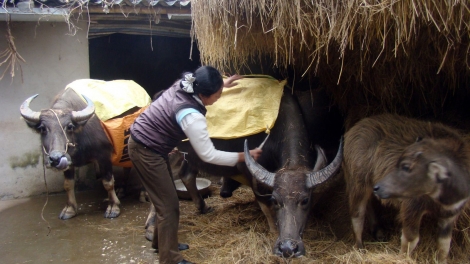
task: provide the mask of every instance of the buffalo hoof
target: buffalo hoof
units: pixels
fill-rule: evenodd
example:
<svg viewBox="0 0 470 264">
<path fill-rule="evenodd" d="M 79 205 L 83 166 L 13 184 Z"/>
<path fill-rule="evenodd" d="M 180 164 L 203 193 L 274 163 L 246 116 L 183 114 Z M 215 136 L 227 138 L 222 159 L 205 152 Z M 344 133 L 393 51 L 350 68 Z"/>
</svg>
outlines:
<svg viewBox="0 0 470 264">
<path fill-rule="evenodd" d="M 150 202 L 148 195 L 149 194 L 145 191 L 141 191 L 139 195 L 139 201 L 143 203 Z"/>
<path fill-rule="evenodd" d="M 364 246 L 362 242 L 356 241 L 354 247 L 359 250 L 365 249 L 364 248 Z"/>
<path fill-rule="evenodd" d="M 66 220 L 74 217 L 78 214 L 77 213 L 73 206 L 72 206 L 66 205 L 68 206 L 65 206 L 61 213 L 60 212 L 59 219 L 64 220 Z"/>
<path fill-rule="evenodd" d="M 154 226 L 149 226 L 146 228 L 145 237 L 148 241 L 153 241 L 154 231 Z"/>
<path fill-rule="evenodd" d="M 373 233 L 374 239 L 377 241 L 382 242 L 386 241 L 386 237 L 384 231 L 382 229 L 378 229 L 374 232 Z"/>
<path fill-rule="evenodd" d="M 223 192 L 221 189 L 220 194 L 220 196 L 223 198 L 227 198 L 232 197 L 233 193 L 232 191 L 228 191 L 224 190 Z"/>
<path fill-rule="evenodd" d="M 108 205 L 107 209 L 104 216 L 106 218 L 115 218 L 119 216 L 120 214 L 120 210 L 119 206 L 115 204 L 116 205 Z"/>
<path fill-rule="evenodd" d="M 201 211 L 200 209 L 201 214 L 206 214 L 210 213 L 214 211 L 214 208 L 209 206 L 205 206 Z"/>
<path fill-rule="evenodd" d="M 241 183 L 237 181 L 227 177 L 228 178 L 223 178 L 222 183 L 222 184 L 219 195 L 223 198 L 227 198 L 232 197 L 234 191 L 240 187 L 241 185 Z"/>
</svg>

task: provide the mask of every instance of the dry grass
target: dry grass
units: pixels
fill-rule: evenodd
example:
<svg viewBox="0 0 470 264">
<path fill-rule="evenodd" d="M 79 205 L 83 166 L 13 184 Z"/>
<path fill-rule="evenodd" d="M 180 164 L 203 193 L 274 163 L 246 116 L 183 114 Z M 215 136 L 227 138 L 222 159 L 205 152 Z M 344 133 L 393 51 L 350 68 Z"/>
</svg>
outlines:
<svg viewBox="0 0 470 264">
<path fill-rule="evenodd" d="M 457 1 L 415 0 L 409 1 L 388 0 L 384 1 L 364 0 L 294 0 L 263 1 L 253 0 L 191 0 L 193 20 L 193 38 L 197 41 L 203 63 L 214 65 L 223 70 L 243 71 L 251 64 L 267 64 L 280 69 L 294 68 L 298 74 L 307 77 L 318 77 L 331 93 L 335 101 L 344 112 L 355 112 L 351 122 L 367 115 L 386 111 L 418 116 L 428 115 L 440 117 L 450 97 L 458 98 L 468 94 L 470 64 L 469 59 L 470 1 Z"/>
<path fill-rule="evenodd" d="M 0 52 L 0 60 L 4 60 L 0 62 L 0 67 L 5 64 L 5 69 L 1 75 L 0 80 L 2 80 L 8 70 L 12 79 L 13 79 L 15 75 L 15 71 L 19 68 L 21 76 L 21 81 L 23 81 L 23 77 L 21 63 L 26 61 L 22 57 L 18 52 L 15 44 L 13 35 L 11 34 L 10 23 L 10 17 L 8 14 L 7 19 L 7 33 L 5 36 L 8 46 L 4 51 Z"/>
<path fill-rule="evenodd" d="M 277 236 L 270 233 L 266 219 L 254 201 L 254 197 L 250 189 L 243 187 L 235 192 L 233 197 L 226 199 L 220 198 L 218 194 L 219 190 L 217 185 L 212 185 L 213 196 L 206 199 L 207 203 L 215 208 L 214 212 L 207 215 L 199 215 L 191 201 L 181 201 L 180 241 L 188 242 L 192 249 L 182 252 L 185 258 L 198 263 L 333 263 L 435 263 L 436 238 L 435 225 L 432 219 L 426 219 L 426 224 L 421 231 L 421 240 L 415 252 L 409 257 L 398 255 L 400 240 L 400 227 L 395 223 L 388 231 L 389 241 L 381 243 L 373 241 L 367 233 L 364 237 L 366 250 L 357 250 L 353 248 L 353 238 L 345 198 L 344 188 L 340 186 L 320 199 L 320 203 L 315 208 L 303 237 L 307 253 L 305 257 L 294 259 L 283 259 L 272 255 L 272 247 Z M 449 263 L 468 263 L 470 260 L 467 253 L 470 245 L 470 219 L 468 211 L 460 219 L 454 231 Z M 395 221 L 389 219 L 392 224 Z"/>
</svg>

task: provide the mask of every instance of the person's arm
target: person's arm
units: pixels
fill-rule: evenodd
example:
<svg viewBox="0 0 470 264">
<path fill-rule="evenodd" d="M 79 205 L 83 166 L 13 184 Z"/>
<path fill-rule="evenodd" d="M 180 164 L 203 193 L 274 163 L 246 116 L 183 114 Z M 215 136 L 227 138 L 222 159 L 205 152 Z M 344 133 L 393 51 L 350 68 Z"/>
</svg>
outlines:
<svg viewBox="0 0 470 264">
<path fill-rule="evenodd" d="M 236 86 L 238 83 L 234 81 L 244 78 L 244 76 L 236 74 L 224 79 L 224 88 L 230 88 Z"/>
<path fill-rule="evenodd" d="M 207 125 L 205 117 L 200 113 L 195 111 L 188 113 L 188 110 L 184 109 L 177 113 L 177 119 L 184 132 L 188 138 L 194 150 L 203 161 L 209 163 L 226 166 L 234 166 L 236 163 L 245 161 L 244 154 L 243 152 L 228 152 L 215 149 L 207 131 Z M 254 149 L 249 152 L 257 160 L 263 151 L 259 149 Z M 183 118 L 180 114 L 186 112 Z"/>
</svg>

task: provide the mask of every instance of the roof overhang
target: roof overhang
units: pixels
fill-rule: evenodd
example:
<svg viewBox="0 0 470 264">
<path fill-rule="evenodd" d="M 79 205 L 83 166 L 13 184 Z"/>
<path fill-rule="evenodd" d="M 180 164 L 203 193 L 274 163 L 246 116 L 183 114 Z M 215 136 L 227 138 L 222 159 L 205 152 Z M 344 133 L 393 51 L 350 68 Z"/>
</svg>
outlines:
<svg viewBox="0 0 470 264">
<path fill-rule="evenodd" d="M 85 21 L 89 24 L 88 31 L 88 36 L 93 37 L 107 35 L 114 33 L 139 34 L 159 36 L 186 37 L 190 37 L 191 19 L 191 9 L 189 0 L 112 0 L 111 4 L 98 0 L 87 0 L 83 1 L 81 6 L 72 6 L 66 2 L 61 5 L 57 5 L 45 8 L 46 4 L 38 6 L 39 1 L 21 0 L 16 5 L 0 8 L 0 20 L 4 21 L 59 22 L 70 22 L 74 23 L 80 20 Z M 43 2 L 51 4 L 67 0 L 39 0 Z"/>
<path fill-rule="evenodd" d="M 34 8 L 27 10 L 22 10 L 16 7 L 12 7 L 10 8 L 0 8 L 0 21 L 29 21 L 33 22 L 42 21 L 61 22 L 65 22 L 68 15 L 69 9 L 65 8 Z"/>
</svg>

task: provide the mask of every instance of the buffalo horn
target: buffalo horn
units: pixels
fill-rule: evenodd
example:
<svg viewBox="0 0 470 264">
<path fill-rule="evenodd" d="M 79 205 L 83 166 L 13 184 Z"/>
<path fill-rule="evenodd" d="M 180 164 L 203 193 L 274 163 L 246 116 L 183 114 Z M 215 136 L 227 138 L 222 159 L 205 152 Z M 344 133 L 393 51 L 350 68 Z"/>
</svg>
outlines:
<svg viewBox="0 0 470 264">
<path fill-rule="evenodd" d="M 274 182 L 275 174 L 270 172 L 265 169 L 253 159 L 249 152 L 247 144 L 247 140 L 245 140 L 244 145 L 244 152 L 245 162 L 249 171 L 256 179 L 258 181 L 272 188 L 274 186 Z"/>
<path fill-rule="evenodd" d="M 25 120 L 28 123 L 34 125 L 40 122 L 40 112 L 36 112 L 31 110 L 29 106 L 31 101 L 39 95 L 37 94 L 35 95 L 34 95 L 25 100 L 20 107 L 20 111 L 21 115 Z"/>
<path fill-rule="evenodd" d="M 327 166 L 321 170 L 317 171 L 311 171 L 313 172 L 307 174 L 307 188 L 311 188 L 328 180 L 330 176 L 334 175 L 339 169 L 342 161 L 343 151 L 343 138 L 341 138 L 340 144 L 336 156 L 332 162 Z"/>
<path fill-rule="evenodd" d="M 94 114 L 95 108 L 94 103 L 87 97 L 83 95 L 82 95 L 85 99 L 87 102 L 87 107 L 82 110 L 78 111 L 73 111 L 72 114 L 72 119 L 73 121 L 78 123 L 81 122 L 86 121 Z"/>
<path fill-rule="evenodd" d="M 315 149 L 317 150 L 317 159 L 313 171 L 317 171 L 325 167 L 326 165 L 327 159 L 323 149 L 320 146 L 316 145 L 315 145 Z"/>
</svg>

